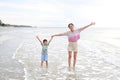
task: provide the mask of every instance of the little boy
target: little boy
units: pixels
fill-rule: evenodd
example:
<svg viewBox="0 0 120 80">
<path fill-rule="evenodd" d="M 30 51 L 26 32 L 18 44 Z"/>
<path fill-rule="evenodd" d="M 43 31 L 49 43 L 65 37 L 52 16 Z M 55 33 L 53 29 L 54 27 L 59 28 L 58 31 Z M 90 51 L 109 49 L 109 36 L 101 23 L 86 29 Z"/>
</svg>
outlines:
<svg viewBox="0 0 120 80">
<path fill-rule="evenodd" d="M 38 36 L 35 37 L 39 40 L 40 44 L 41 42 L 42 47 L 41 60 L 41 67 L 43 67 L 43 63 L 45 60 L 46 64 L 46 68 L 48 68 L 48 47 L 50 43 L 53 38 L 52 36 L 48 43 L 47 39 L 44 39 L 43 42 L 40 40 Z"/>
</svg>

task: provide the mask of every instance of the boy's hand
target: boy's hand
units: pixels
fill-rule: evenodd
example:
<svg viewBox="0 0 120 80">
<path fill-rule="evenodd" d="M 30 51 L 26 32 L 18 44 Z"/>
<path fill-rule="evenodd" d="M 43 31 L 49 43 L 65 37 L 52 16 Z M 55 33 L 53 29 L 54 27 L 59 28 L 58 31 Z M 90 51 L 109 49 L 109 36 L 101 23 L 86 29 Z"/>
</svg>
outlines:
<svg viewBox="0 0 120 80">
<path fill-rule="evenodd" d="M 37 36 L 36 37 L 39 41 L 39 37 Z"/>
<path fill-rule="evenodd" d="M 55 36 L 53 35 L 50 37 L 53 38 Z"/>
</svg>

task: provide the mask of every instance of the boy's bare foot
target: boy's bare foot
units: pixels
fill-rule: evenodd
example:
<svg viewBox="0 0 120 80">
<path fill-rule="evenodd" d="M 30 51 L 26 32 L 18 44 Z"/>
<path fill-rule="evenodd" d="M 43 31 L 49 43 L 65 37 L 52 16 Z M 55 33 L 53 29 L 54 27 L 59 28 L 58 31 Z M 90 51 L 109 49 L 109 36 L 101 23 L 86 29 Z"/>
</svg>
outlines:
<svg viewBox="0 0 120 80">
<path fill-rule="evenodd" d="M 40 68 L 42 68 L 44 67 L 40 65 Z"/>
</svg>

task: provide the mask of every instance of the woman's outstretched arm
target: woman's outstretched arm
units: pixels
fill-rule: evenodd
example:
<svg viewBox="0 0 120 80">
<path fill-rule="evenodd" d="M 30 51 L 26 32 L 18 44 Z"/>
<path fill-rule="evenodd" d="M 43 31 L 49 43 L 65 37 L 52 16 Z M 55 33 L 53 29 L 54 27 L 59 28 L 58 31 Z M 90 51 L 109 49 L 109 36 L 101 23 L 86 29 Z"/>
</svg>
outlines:
<svg viewBox="0 0 120 80">
<path fill-rule="evenodd" d="M 58 34 L 52 35 L 52 37 L 59 36 L 64 36 L 64 33 L 62 33 Z"/>
<path fill-rule="evenodd" d="M 82 31 L 87 28 L 93 25 L 95 25 L 95 22 L 91 22 L 91 23 L 81 28 L 78 29 L 81 31 Z"/>
</svg>

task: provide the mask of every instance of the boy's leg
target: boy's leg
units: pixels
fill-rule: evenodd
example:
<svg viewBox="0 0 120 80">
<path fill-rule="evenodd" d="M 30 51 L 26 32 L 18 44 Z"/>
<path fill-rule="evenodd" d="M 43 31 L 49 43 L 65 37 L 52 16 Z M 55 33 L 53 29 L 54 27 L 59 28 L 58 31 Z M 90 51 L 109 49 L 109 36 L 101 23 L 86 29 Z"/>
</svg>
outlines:
<svg viewBox="0 0 120 80">
<path fill-rule="evenodd" d="M 75 50 L 74 55 L 73 67 L 75 69 L 76 62 L 77 56 L 77 52 Z"/>
<path fill-rule="evenodd" d="M 45 54 L 45 58 L 46 64 L 46 68 L 48 68 L 48 54 Z"/>
<path fill-rule="evenodd" d="M 43 61 L 41 61 L 41 69 L 43 66 Z"/>
<path fill-rule="evenodd" d="M 68 51 L 68 61 L 69 69 L 71 67 L 71 63 L 72 51 Z"/>
<path fill-rule="evenodd" d="M 48 68 L 48 61 L 46 61 L 46 68 Z"/>
<path fill-rule="evenodd" d="M 41 69 L 43 66 L 44 58 L 44 54 L 42 54 L 41 57 Z"/>
</svg>

